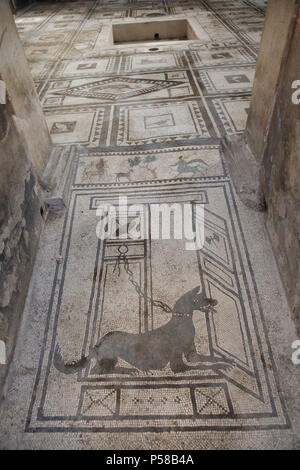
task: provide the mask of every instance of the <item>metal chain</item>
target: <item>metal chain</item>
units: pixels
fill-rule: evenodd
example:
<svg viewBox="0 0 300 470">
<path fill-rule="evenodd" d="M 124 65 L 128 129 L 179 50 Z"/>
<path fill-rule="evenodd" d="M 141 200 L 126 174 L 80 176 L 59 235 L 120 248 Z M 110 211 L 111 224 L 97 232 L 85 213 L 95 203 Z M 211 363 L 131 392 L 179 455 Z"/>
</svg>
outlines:
<svg viewBox="0 0 300 470">
<path fill-rule="evenodd" d="M 128 258 L 126 257 L 126 253 L 120 253 L 117 260 L 116 261 L 115 267 L 113 272 L 115 271 L 118 266 L 119 274 L 117 275 L 120 275 L 120 261 L 124 261 L 124 268 L 127 274 L 128 274 L 128 278 L 132 285 L 134 286 L 135 290 L 140 297 L 142 297 L 153 305 L 163 310 L 168 313 L 172 312 L 173 310 L 169 305 L 162 301 L 158 300 L 154 300 L 150 297 L 143 293 L 139 285 L 134 279 L 134 275 L 129 266 Z"/>
</svg>

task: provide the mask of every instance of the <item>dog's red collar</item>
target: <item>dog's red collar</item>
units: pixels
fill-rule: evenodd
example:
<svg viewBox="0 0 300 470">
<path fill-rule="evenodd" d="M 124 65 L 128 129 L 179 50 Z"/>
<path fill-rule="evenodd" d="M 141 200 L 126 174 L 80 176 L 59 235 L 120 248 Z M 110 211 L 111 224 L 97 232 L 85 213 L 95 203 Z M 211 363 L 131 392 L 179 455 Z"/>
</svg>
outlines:
<svg viewBox="0 0 300 470">
<path fill-rule="evenodd" d="M 182 312 L 172 312 L 173 316 L 184 317 L 191 317 L 193 316 L 193 312 L 184 313 Z"/>
</svg>

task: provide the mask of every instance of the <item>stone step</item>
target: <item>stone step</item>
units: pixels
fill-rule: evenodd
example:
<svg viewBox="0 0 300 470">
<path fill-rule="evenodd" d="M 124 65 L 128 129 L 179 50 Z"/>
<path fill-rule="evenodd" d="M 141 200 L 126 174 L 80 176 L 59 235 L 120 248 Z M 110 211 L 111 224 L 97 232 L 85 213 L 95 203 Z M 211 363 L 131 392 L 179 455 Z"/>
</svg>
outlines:
<svg viewBox="0 0 300 470">
<path fill-rule="evenodd" d="M 45 170 L 43 180 L 47 187 L 47 194 L 44 200 L 44 204 L 47 211 L 57 213 L 63 210 L 68 204 L 71 188 L 72 179 L 77 152 L 77 147 L 73 145 L 71 146 L 67 146 L 55 147 L 52 152 L 49 162 Z"/>
</svg>

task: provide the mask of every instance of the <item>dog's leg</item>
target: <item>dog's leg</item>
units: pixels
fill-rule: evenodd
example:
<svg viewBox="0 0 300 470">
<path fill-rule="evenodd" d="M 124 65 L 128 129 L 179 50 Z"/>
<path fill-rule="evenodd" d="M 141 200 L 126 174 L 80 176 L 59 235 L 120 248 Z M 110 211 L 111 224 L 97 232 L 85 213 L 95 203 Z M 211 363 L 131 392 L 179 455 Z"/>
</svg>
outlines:
<svg viewBox="0 0 300 470">
<path fill-rule="evenodd" d="M 183 362 L 182 355 L 176 355 L 171 359 L 170 363 L 170 367 L 173 372 L 176 373 L 184 372 L 194 370 L 226 370 L 224 371 L 229 370 L 233 367 L 233 365 L 228 363 L 222 362 L 218 362 L 211 364 L 203 364 L 199 365 L 191 366 L 188 365 Z"/>
<path fill-rule="evenodd" d="M 116 358 L 104 358 L 99 361 L 97 361 L 96 365 L 92 368 L 91 373 L 91 374 L 96 375 L 111 374 L 113 373 L 116 374 L 138 375 L 138 370 L 134 368 L 120 367 L 116 367 L 116 366 L 118 359 Z"/>
<path fill-rule="evenodd" d="M 117 358 L 103 358 L 99 360 L 98 360 L 95 366 L 91 369 L 91 374 L 95 375 L 112 373 L 115 369 L 115 365 L 117 364 Z"/>
<path fill-rule="evenodd" d="M 140 371 L 139 370 L 135 368 L 123 367 L 115 367 L 113 371 L 113 373 L 118 374 L 136 375 L 138 375 Z"/>
<path fill-rule="evenodd" d="M 214 362 L 214 360 L 213 356 L 205 356 L 201 355 L 198 353 L 197 352 L 194 341 L 193 341 L 188 348 L 184 351 L 184 355 L 187 361 L 191 363 L 201 362 L 205 362 L 209 361 L 210 362 Z"/>
<path fill-rule="evenodd" d="M 212 364 L 219 363 L 226 363 L 234 365 L 235 361 L 232 359 L 224 357 L 216 357 L 212 356 L 200 355 L 197 351 L 194 342 L 193 342 L 189 348 L 184 352 L 184 355 L 187 361 L 190 363 L 207 362 Z"/>
<path fill-rule="evenodd" d="M 186 365 L 183 361 L 182 356 L 182 354 L 181 354 L 173 357 L 170 361 L 170 367 L 172 371 L 173 372 L 175 373 L 184 372 L 190 369 L 190 367 Z"/>
<path fill-rule="evenodd" d="M 188 348 L 184 351 L 184 355 L 187 361 L 191 363 L 206 362 L 214 363 L 216 362 L 220 362 L 220 359 L 216 358 L 213 356 L 209 356 L 201 355 L 197 352 L 194 341 L 191 341 L 191 342 Z"/>
</svg>

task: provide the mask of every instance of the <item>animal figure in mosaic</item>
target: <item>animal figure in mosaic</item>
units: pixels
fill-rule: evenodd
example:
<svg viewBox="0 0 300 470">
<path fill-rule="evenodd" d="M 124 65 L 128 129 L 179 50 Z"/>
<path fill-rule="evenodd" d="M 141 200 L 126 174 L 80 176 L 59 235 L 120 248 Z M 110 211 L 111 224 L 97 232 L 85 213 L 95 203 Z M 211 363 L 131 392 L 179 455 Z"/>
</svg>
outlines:
<svg viewBox="0 0 300 470">
<path fill-rule="evenodd" d="M 95 166 L 93 162 L 86 166 L 83 171 L 82 177 L 85 181 L 86 179 L 89 181 L 94 177 L 99 179 L 99 177 L 103 176 L 105 171 L 105 163 L 104 161 L 101 157 Z"/>
<path fill-rule="evenodd" d="M 131 169 L 129 169 L 128 172 L 120 172 L 116 173 L 115 178 L 115 179 L 117 182 L 121 182 L 122 179 L 126 179 L 124 180 L 130 181 L 131 177 L 131 173 L 135 170 Z"/>
<path fill-rule="evenodd" d="M 87 357 L 83 357 L 75 363 L 64 363 L 59 346 L 57 345 L 54 356 L 54 365 L 61 373 L 72 374 L 86 367 L 93 358 L 97 361 L 91 372 L 93 374 L 129 373 L 139 370 L 146 373 L 152 370 L 163 370 L 169 363 L 171 370 L 175 373 L 182 373 L 187 371 L 212 369 L 217 370 L 227 370 L 233 367 L 233 362 L 225 358 L 220 359 L 213 356 L 198 355 L 195 345 L 195 329 L 193 321 L 193 314 L 195 310 L 205 313 L 210 312 L 217 313 L 214 307 L 217 303 L 215 299 L 207 298 L 204 293 L 199 293 L 199 286 L 179 297 L 175 303 L 172 312 L 172 317 L 166 324 L 151 331 L 135 334 L 119 331 L 113 331 L 108 333 L 99 340 Z M 135 369 L 116 367 L 119 358 L 131 365 Z M 182 359 L 184 355 L 186 362 Z"/>
<path fill-rule="evenodd" d="M 114 91 L 121 92 L 125 92 L 129 90 L 134 90 L 137 88 L 136 85 L 122 84 L 115 84 L 107 86 L 99 87 L 99 89 L 103 90 L 103 91 L 107 89 L 108 92 L 113 93 Z"/>
<path fill-rule="evenodd" d="M 178 175 L 180 175 L 184 173 L 192 173 L 193 175 L 202 171 L 203 170 L 203 166 L 209 166 L 201 159 L 195 159 L 188 161 L 184 160 L 182 156 L 180 156 L 178 160 L 175 164 L 169 166 L 173 167 L 177 167 Z M 193 163 L 197 163 L 197 165 L 192 165 Z"/>
</svg>

